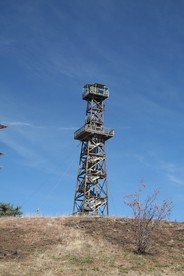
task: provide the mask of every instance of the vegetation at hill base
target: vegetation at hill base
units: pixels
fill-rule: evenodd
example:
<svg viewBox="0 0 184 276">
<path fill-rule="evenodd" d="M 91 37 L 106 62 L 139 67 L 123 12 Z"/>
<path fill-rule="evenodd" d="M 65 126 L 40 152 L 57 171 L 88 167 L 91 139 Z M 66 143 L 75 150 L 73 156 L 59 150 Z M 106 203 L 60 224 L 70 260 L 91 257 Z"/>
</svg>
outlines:
<svg viewBox="0 0 184 276">
<path fill-rule="evenodd" d="M 184 275 L 184 222 L 161 221 L 159 225 L 154 229 L 153 236 L 154 245 L 150 253 L 140 255 L 135 253 L 134 228 L 133 219 L 117 217 L 86 217 L 82 216 L 42 217 L 1 217 L 0 222 L 0 275 L 6 276 L 23 275 L 39 276 L 58 275 L 90 276 L 101 275 Z"/>
<path fill-rule="evenodd" d="M 20 211 L 21 207 L 19 206 L 15 207 L 11 204 L 10 203 L 6 203 L 0 202 L 0 217 L 7 216 L 18 216 L 22 215 L 22 212 Z"/>
</svg>

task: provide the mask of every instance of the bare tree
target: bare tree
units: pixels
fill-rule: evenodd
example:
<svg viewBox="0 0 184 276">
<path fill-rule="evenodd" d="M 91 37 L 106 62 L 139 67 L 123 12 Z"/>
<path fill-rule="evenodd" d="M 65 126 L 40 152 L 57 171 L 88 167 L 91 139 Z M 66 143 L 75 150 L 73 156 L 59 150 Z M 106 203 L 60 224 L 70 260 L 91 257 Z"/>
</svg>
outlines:
<svg viewBox="0 0 184 276">
<path fill-rule="evenodd" d="M 141 203 L 141 196 L 143 190 L 146 186 L 142 180 L 140 184 L 135 193 L 127 195 L 125 197 L 124 203 L 132 209 L 133 213 L 133 221 L 134 229 L 136 244 L 136 252 L 139 254 L 143 254 L 151 248 L 152 242 L 152 237 L 153 231 L 160 221 L 169 218 L 171 214 L 172 206 L 172 202 L 169 200 L 164 200 L 160 206 L 156 201 L 157 197 L 159 193 L 159 190 L 154 190 L 153 194 L 147 196 L 145 200 Z"/>
</svg>

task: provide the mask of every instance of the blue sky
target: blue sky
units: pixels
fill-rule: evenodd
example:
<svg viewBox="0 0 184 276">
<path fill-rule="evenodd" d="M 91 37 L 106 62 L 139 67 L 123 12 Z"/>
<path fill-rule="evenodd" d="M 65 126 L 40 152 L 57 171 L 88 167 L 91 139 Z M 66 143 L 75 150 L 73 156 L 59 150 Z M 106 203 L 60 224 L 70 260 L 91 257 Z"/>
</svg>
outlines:
<svg viewBox="0 0 184 276">
<path fill-rule="evenodd" d="M 8 124 L 8 128 L 0 131 L 0 150 L 6 153 L 0 159 L 3 168 L 0 173 L 1 201 L 14 203 L 21 206 L 24 214 L 34 214 L 38 208 L 43 215 L 57 215 L 68 214 L 72 211 L 81 143 L 73 139 L 73 132 L 84 124 L 86 102 L 81 98 L 83 84 L 98 82 L 105 84 L 110 89 L 110 97 L 106 101 L 105 126 L 115 128 L 115 136 L 107 142 L 107 167 L 109 190 L 110 215 L 130 216 L 130 211 L 123 203 L 123 194 L 133 193 L 143 176 L 147 187 L 145 193 L 150 194 L 156 188 L 160 189 L 159 201 L 168 198 L 174 202 L 172 219 L 183 221 L 184 179 L 184 95 L 183 91 L 184 83 L 184 15 L 184 2 L 180 0 L 43 0 L 37 1 L 29 0 L 0 0 L 0 123 Z"/>
</svg>

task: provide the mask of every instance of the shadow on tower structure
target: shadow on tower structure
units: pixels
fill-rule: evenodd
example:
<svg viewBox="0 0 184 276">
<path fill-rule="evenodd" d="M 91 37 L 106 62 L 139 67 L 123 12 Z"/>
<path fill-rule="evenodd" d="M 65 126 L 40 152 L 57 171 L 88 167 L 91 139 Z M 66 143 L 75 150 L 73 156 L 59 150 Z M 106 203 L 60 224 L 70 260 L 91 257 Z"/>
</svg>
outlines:
<svg viewBox="0 0 184 276">
<path fill-rule="evenodd" d="M 73 214 L 90 215 L 109 215 L 108 200 L 108 190 L 106 166 L 106 157 L 105 142 L 114 136 L 114 129 L 104 127 L 104 100 L 109 97 L 109 90 L 105 85 L 97 83 L 92 84 L 86 84 L 83 88 L 82 99 L 87 101 L 86 113 L 84 126 L 83 126 L 74 133 L 74 139 L 80 140 L 82 142 L 77 179 L 76 188 L 74 198 Z"/>
</svg>

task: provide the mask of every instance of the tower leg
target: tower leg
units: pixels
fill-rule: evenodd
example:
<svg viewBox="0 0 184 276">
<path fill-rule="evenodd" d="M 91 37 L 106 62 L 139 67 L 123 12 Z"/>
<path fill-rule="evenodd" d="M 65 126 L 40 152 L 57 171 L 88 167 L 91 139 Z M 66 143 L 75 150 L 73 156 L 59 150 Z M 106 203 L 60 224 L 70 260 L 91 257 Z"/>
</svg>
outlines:
<svg viewBox="0 0 184 276">
<path fill-rule="evenodd" d="M 106 164 L 105 141 L 100 137 L 96 136 L 90 137 L 85 141 L 82 142 L 78 172 L 76 188 L 74 199 L 73 213 L 80 213 L 92 215 L 108 215 L 108 198 L 106 170 Z"/>
</svg>

